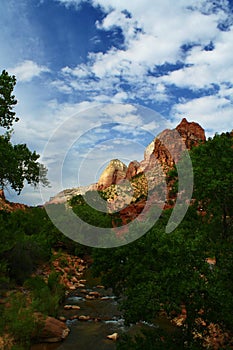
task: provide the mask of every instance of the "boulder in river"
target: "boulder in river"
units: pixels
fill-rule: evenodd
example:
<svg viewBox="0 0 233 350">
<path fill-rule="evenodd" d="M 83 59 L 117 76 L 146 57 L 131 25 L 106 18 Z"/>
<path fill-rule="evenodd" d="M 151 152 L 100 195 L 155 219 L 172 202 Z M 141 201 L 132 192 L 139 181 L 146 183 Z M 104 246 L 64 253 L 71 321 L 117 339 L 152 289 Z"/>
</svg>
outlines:
<svg viewBox="0 0 233 350">
<path fill-rule="evenodd" d="M 95 296 L 91 295 L 87 295 L 84 297 L 88 300 L 92 300 L 95 299 Z"/>
<path fill-rule="evenodd" d="M 82 315 L 77 318 L 81 321 L 88 321 L 92 318 L 89 316 Z"/>
<path fill-rule="evenodd" d="M 73 305 L 67 304 L 64 306 L 64 309 L 69 310 L 73 310 L 71 309 L 75 310 L 79 310 L 80 308 L 81 307 L 77 305 Z"/>
<path fill-rule="evenodd" d="M 42 329 L 39 335 L 39 338 L 41 342 L 47 342 L 52 343 L 59 342 L 65 339 L 68 335 L 70 331 L 70 330 L 66 325 L 65 323 L 59 320 L 49 316 L 44 319 L 43 315 L 42 315 L 38 313 L 37 318 L 38 316 L 38 320 L 42 322 Z"/>
<path fill-rule="evenodd" d="M 112 334 L 107 336 L 108 339 L 115 341 L 117 340 L 119 336 L 118 337 L 118 333 L 114 333 Z"/>
<path fill-rule="evenodd" d="M 96 298 L 100 297 L 100 293 L 96 291 L 91 291 L 90 293 L 89 291 L 89 296 L 94 296 Z"/>
</svg>

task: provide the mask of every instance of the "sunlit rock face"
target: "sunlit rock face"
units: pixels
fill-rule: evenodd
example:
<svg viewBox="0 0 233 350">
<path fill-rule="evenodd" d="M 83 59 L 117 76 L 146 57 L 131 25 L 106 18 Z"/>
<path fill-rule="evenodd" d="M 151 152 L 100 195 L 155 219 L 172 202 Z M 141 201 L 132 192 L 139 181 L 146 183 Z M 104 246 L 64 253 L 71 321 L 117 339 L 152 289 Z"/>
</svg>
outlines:
<svg viewBox="0 0 233 350">
<path fill-rule="evenodd" d="M 193 122 L 188 122 L 184 117 L 180 123 L 174 130 L 167 129 L 160 133 L 147 147 L 144 153 L 144 160 L 140 164 L 140 169 L 145 170 L 152 169 L 158 162 L 161 164 L 165 171 L 171 169 L 174 165 L 179 159 L 181 155 L 183 150 L 188 149 L 189 151 L 192 147 L 197 146 L 201 143 L 205 142 L 206 138 L 204 129 L 197 123 Z M 181 139 L 177 136 L 180 135 Z"/>
<path fill-rule="evenodd" d="M 174 129 L 166 129 L 159 134 L 146 148 L 144 154 L 144 159 L 140 162 L 135 160 L 129 163 L 128 167 L 118 159 L 115 159 L 111 161 L 100 176 L 97 186 L 98 190 L 104 190 L 113 185 L 122 184 L 124 179 L 130 181 L 130 180 L 134 179 L 136 175 L 146 174 L 147 182 L 145 185 L 149 189 L 163 180 L 163 176 L 179 161 L 183 151 L 187 149 L 189 150 L 193 147 L 198 145 L 206 140 L 204 129 L 197 123 L 193 122 L 189 122 L 184 118 L 178 126 Z M 143 177 L 140 177 L 138 182 L 143 182 Z"/>
<path fill-rule="evenodd" d="M 124 163 L 117 159 L 112 159 L 101 175 L 98 182 L 98 190 L 102 190 L 114 184 L 118 184 L 119 183 L 124 179 L 126 178 L 127 168 L 127 167 Z"/>
<path fill-rule="evenodd" d="M 48 202 L 45 203 L 45 205 L 56 204 L 60 204 L 65 203 L 71 199 L 73 197 L 79 195 L 85 195 L 86 192 L 91 191 L 96 191 L 97 189 L 97 184 L 90 184 L 92 185 L 85 186 L 81 186 L 76 188 L 66 189 L 60 192 L 53 197 L 50 198 Z"/>
<path fill-rule="evenodd" d="M 187 148 L 190 149 L 194 146 L 198 146 L 200 142 L 202 143 L 206 141 L 206 138 L 204 129 L 197 123 L 193 122 L 188 122 L 184 117 L 181 122 L 176 128 L 176 129 L 182 137 L 185 143 Z"/>
</svg>

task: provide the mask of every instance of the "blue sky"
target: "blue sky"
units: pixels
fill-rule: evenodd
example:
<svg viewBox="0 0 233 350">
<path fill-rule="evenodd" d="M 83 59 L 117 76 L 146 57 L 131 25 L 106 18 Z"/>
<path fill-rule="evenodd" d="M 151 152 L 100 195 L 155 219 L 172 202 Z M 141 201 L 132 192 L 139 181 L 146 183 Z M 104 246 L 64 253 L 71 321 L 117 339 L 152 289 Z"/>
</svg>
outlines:
<svg viewBox="0 0 233 350">
<path fill-rule="evenodd" d="M 210 1 L 206 0 L 181 0 L 177 2 L 169 0 L 28 0 L 1 0 L 0 5 L 0 48 L 0 69 L 16 75 L 17 81 L 15 92 L 18 103 L 16 110 L 20 120 L 15 126 L 14 142 L 26 143 L 33 150 L 37 151 L 48 168 L 48 174 L 52 187 L 47 190 L 45 197 L 53 195 L 63 188 L 79 185 L 77 178 L 82 178 L 81 185 L 89 183 L 98 178 L 99 173 L 106 161 L 116 157 L 126 161 L 143 158 L 143 147 L 148 144 L 162 127 L 175 127 L 183 117 L 201 124 L 209 137 L 215 133 L 233 129 L 233 56 L 233 5 L 231 0 Z M 26 187 L 21 196 L 17 198 L 11 190 L 7 194 L 8 198 L 30 204 L 41 203 L 40 191 Z M 87 164 L 88 158 L 90 162 L 84 176 L 80 176 L 80 164 Z M 62 182 L 57 174 L 62 174 Z M 157 112 L 161 117 L 159 122 L 157 116 Z"/>
</svg>

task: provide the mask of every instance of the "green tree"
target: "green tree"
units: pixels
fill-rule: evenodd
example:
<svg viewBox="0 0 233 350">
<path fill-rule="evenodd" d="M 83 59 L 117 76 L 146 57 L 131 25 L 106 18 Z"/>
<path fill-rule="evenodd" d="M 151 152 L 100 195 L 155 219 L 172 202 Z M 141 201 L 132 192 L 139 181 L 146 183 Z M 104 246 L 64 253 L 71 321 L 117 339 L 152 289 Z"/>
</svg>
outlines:
<svg viewBox="0 0 233 350">
<path fill-rule="evenodd" d="M 124 311 L 124 317 L 127 324 L 143 321 L 155 323 L 163 309 L 169 318 L 181 313 L 183 304 L 186 309 L 186 318 L 183 325 L 183 343 L 187 344 L 187 348 L 195 343 L 193 339 L 193 332 L 196 326 L 195 320 L 199 317 L 198 313 L 201 309 L 205 310 L 208 287 L 203 275 L 207 277 L 211 272 L 205 260 L 206 245 L 201 232 L 199 218 L 194 208 L 191 207 L 186 218 L 177 230 L 170 234 L 165 233 L 166 222 L 170 213 L 164 211 L 163 216 L 149 232 L 138 240 L 126 246 L 108 250 L 95 250 L 93 270 L 101 275 L 105 286 L 112 286 L 116 295 L 123 295 L 121 306 Z"/>
<path fill-rule="evenodd" d="M 19 121 L 13 109 L 17 102 L 13 94 L 13 90 L 16 83 L 16 79 L 15 76 L 10 76 L 4 69 L 0 76 L 0 126 L 8 130 L 2 135 L 0 135 L 0 157 L 1 161 L 0 178 L 0 187 L 3 189 L 10 185 L 19 195 L 24 186 L 25 182 L 34 186 L 40 183 L 46 186 L 48 185 L 48 181 L 46 177 L 47 171 L 46 167 L 42 164 L 38 162 L 39 156 L 35 151 L 31 153 L 26 144 L 20 144 L 12 145 L 11 140 L 12 126 L 14 121 Z"/>
<path fill-rule="evenodd" d="M 229 133 L 224 133 L 220 135 L 216 134 L 213 138 L 209 138 L 207 142 L 195 148 L 191 152 L 191 156 L 194 172 L 194 196 L 200 203 L 203 209 L 207 214 L 208 221 L 213 223 L 212 227 L 214 231 L 221 232 L 221 238 L 225 239 L 229 238 L 232 229 L 233 215 L 233 136 Z"/>
<path fill-rule="evenodd" d="M 13 111 L 13 107 L 17 104 L 17 100 L 16 100 L 14 95 L 12 95 L 16 82 L 16 80 L 15 76 L 11 76 L 4 70 L 3 70 L 0 76 L 0 126 L 8 129 L 9 130 L 15 120 L 16 123 L 19 119 L 15 116 L 15 112 Z"/>
<path fill-rule="evenodd" d="M 79 195 L 74 196 L 70 201 L 70 203 L 75 213 L 81 220 L 95 226 L 100 227 L 112 227 L 112 215 L 107 212 L 107 202 L 101 198 L 101 193 L 94 191 L 88 191 L 85 196 Z M 95 209 L 90 205 L 95 205 Z"/>
<path fill-rule="evenodd" d="M 203 348 L 203 337 L 207 337 L 209 324 L 217 324 L 225 334 L 230 334 L 233 326 L 232 308 L 233 304 L 232 272 L 233 264 L 232 255 L 233 239 L 232 235 L 233 209 L 233 141 L 232 134 L 227 133 L 216 136 L 191 151 L 194 171 L 194 194 L 195 202 L 190 206 L 185 218 L 176 230 L 169 234 L 164 233 L 170 211 L 164 211 L 154 227 L 149 230 L 147 234 L 129 245 L 109 250 L 95 250 L 93 270 L 102 276 L 103 284 L 114 287 L 114 292 L 121 296 L 121 303 L 126 323 L 135 323 L 141 320 L 153 323 L 159 323 L 159 317 L 161 310 L 165 311 L 169 320 L 184 311 L 185 317 L 181 326 L 182 336 L 177 346 L 177 337 L 167 334 L 162 337 L 154 331 L 150 334 L 145 335 L 134 342 L 127 339 L 119 344 L 119 348 L 135 349 L 140 348 L 153 349 L 153 344 L 158 348 L 168 348 L 199 349 Z M 207 262 L 207 258 L 213 256 L 217 257 L 217 264 L 211 267 Z M 175 170 L 169 174 L 175 184 L 176 176 Z M 199 206 L 203 208 L 204 216 L 200 215 Z"/>
</svg>

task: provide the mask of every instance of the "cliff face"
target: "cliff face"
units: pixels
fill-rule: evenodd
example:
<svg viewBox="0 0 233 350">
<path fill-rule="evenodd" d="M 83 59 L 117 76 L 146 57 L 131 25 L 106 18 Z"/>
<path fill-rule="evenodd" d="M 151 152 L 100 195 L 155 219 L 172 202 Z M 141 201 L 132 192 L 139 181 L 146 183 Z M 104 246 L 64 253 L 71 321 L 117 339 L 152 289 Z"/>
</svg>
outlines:
<svg viewBox="0 0 233 350">
<path fill-rule="evenodd" d="M 176 128 L 177 132 L 178 131 L 186 145 L 187 149 L 191 149 L 194 146 L 198 146 L 198 145 L 201 141 L 202 143 L 206 141 L 205 132 L 203 128 L 197 123 L 193 122 L 188 122 L 184 117 L 181 122 Z"/>
<path fill-rule="evenodd" d="M 99 190 L 104 191 L 110 203 L 109 205 L 116 210 L 124 207 L 129 198 L 133 205 L 141 196 L 147 196 L 147 192 L 164 181 L 167 171 L 169 171 L 179 159 L 183 150 L 187 149 L 189 150 L 193 147 L 206 141 L 204 129 L 198 124 L 194 122 L 189 122 L 184 118 L 178 126 L 174 130 L 167 129 L 160 133 L 146 148 L 144 154 L 144 159 L 140 162 L 135 160 L 129 163 L 128 167 L 118 159 L 112 159 L 108 165 L 102 173 L 97 184 L 63 191 L 50 200 L 47 204 L 55 203 L 61 203 L 65 202 L 73 196 L 79 194 L 83 194 L 90 190 Z M 135 207 L 137 213 L 140 206 L 138 203 Z M 142 173 L 146 172 L 146 176 Z"/>
<path fill-rule="evenodd" d="M 198 124 L 194 122 L 189 122 L 184 118 L 178 126 L 174 130 L 167 129 L 158 135 L 146 149 L 144 155 L 144 160 L 140 163 L 141 167 L 141 170 L 148 170 L 153 168 L 158 161 L 161 164 L 165 172 L 173 167 L 175 163 L 179 160 L 180 156 L 185 149 L 185 148 L 189 150 L 193 147 L 197 146 L 200 143 L 205 142 L 206 139 L 204 129 Z"/>
<path fill-rule="evenodd" d="M 23 210 L 27 208 L 27 206 L 23 204 L 18 203 L 14 203 L 10 202 L 5 198 L 4 192 L 1 188 L 0 193 L 0 210 L 9 211 L 14 211 L 19 209 Z"/>
<path fill-rule="evenodd" d="M 140 166 L 141 166 L 139 162 L 137 161 L 133 161 L 131 162 L 130 162 L 126 172 L 126 179 L 128 180 L 135 176 L 140 170 Z"/>
<path fill-rule="evenodd" d="M 168 190 L 166 194 L 163 190 L 160 194 L 156 189 L 167 181 L 165 179 L 167 173 L 179 160 L 184 150 L 193 148 L 206 140 L 204 129 L 198 124 L 193 122 L 189 122 L 184 118 L 178 126 L 174 130 L 167 129 L 160 133 L 146 148 L 144 154 L 144 159 L 140 162 L 134 161 L 130 162 L 127 169 L 120 161 L 113 160 L 103 172 L 98 183 L 98 189 L 104 191 L 109 201 L 109 210 L 118 211 L 121 217 L 123 223 L 129 222 L 139 215 L 142 211 L 146 203 L 151 200 L 156 202 L 167 208 L 173 205 L 168 203 L 175 203 L 175 198 L 170 198 L 170 190 L 172 187 L 172 183 L 166 185 Z M 151 189 L 154 193 L 154 197 L 146 199 L 149 190 L 151 194 Z M 126 184 L 124 180 L 128 181 L 128 189 Z M 120 184 L 120 190 L 116 184 Z"/>
<path fill-rule="evenodd" d="M 124 179 L 126 178 L 127 168 L 127 167 L 124 163 L 117 159 L 115 159 L 110 161 L 110 162 L 101 175 L 98 182 L 98 190 L 103 190 L 107 188 L 112 185 L 118 184 L 119 183 Z"/>
<path fill-rule="evenodd" d="M 98 182 L 98 189 L 103 190 L 112 185 L 119 183 L 124 179 L 130 180 L 136 175 L 143 173 L 145 171 L 155 171 L 156 167 L 158 168 L 159 164 L 161 165 L 165 173 L 174 166 L 174 165 L 179 159 L 182 153 L 186 149 L 190 150 L 193 147 L 197 146 L 201 142 L 205 142 L 206 139 L 204 129 L 198 124 L 194 122 L 189 122 L 184 118 L 178 126 L 174 130 L 166 129 L 146 147 L 144 154 L 144 158 L 141 162 L 135 161 L 130 162 L 128 169 L 120 160 L 112 160 L 103 172 Z"/>
</svg>

